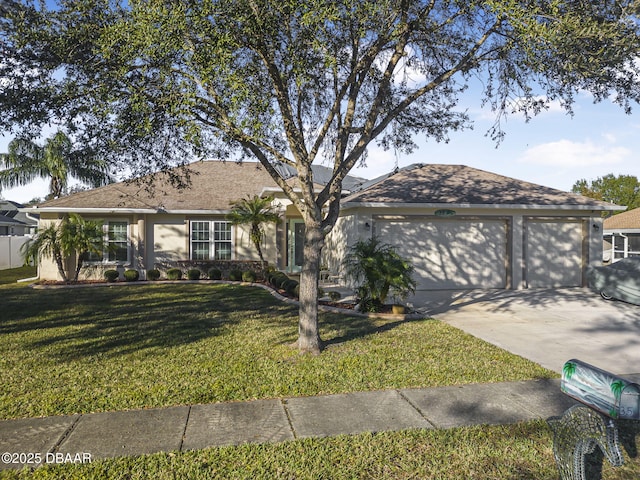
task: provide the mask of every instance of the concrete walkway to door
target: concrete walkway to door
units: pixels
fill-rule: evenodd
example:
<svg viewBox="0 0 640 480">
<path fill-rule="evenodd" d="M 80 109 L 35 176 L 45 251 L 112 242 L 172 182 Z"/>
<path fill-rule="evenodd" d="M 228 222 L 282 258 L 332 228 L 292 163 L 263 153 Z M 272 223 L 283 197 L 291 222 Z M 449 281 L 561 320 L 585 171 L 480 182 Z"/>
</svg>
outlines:
<svg viewBox="0 0 640 480">
<path fill-rule="evenodd" d="M 559 289 L 442 291 L 419 291 L 410 301 L 416 309 L 502 348 L 533 361 L 556 372 L 561 372 L 563 364 L 571 358 L 577 358 L 591 364 L 620 375 L 640 372 L 640 307 L 618 301 L 607 301 L 587 288 L 563 288 Z"/>
</svg>

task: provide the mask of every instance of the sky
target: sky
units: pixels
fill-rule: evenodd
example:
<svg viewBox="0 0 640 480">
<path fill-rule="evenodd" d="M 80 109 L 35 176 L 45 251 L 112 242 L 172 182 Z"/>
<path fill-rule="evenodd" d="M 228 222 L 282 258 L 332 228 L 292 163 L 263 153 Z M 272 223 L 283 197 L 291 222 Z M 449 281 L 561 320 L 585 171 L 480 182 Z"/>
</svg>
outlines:
<svg viewBox="0 0 640 480">
<path fill-rule="evenodd" d="M 365 167 L 355 167 L 350 174 L 371 179 L 392 171 L 396 164 L 400 167 L 416 163 L 460 164 L 566 191 L 579 179 L 593 180 L 609 173 L 640 176 L 640 110 L 639 104 L 629 116 L 618 106 L 608 102 L 594 104 L 589 94 L 582 94 L 574 107 L 574 117 L 569 116 L 559 107 L 553 106 L 528 122 L 518 116 L 509 116 L 503 126 L 506 136 L 499 146 L 485 134 L 494 122 L 494 113 L 481 107 L 480 98 L 466 98 L 464 104 L 474 124 L 473 130 L 451 133 L 449 143 L 437 143 L 417 136 L 418 149 L 410 155 L 398 154 L 371 146 Z M 24 203 L 36 197 L 44 197 L 48 191 L 48 180 L 39 180 L 27 186 L 1 190 L 0 195 L 6 199 Z M 11 136 L 0 136 L 0 152 L 6 152 Z"/>
<path fill-rule="evenodd" d="M 451 133 L 449 143 L 439 143 L 416 136 L 415 140 L 419 147 L 411 155 L 397 154 L 371 145 L 365 167 L 358 166 L 351 171 L 352 175 L 371 179 L 390 172 L 397 166 L 401 167 L 416 163 L 460 164 L 569 192 L 574 183 L 581 178 L 591 181 L 610 173 L 617 175 L 633 175 L 640 178 L 640 160 L 636 152 L 640 152 L 640 104 L 636 107 L 631 115 L 627 115 L 620 107 L 609 102 L 595 104 L 588 93 L 578 94 L 572 117 L 556 104 L 526 123 L 522 116 L 511 115 L 503 125 L 506 136 L 498 146 L 486 133 L 495 122 L 495 114 L 487 107 L 483 108 L 477 91 L 472 84 L 460 103 L 461 108 L 465 108 L 475 127 L 471 130 Z M 0 190 L 0 197 L 23 203 L 37 197 L 44 197 L 48 192 L 48 180 L 38 180 L 27 186 Z M 7 151 L 7 145 L 12 137 L 0 134 L 0 153 Z M 50 8 L 53 2 L 46 0 Z"/>
</svg>

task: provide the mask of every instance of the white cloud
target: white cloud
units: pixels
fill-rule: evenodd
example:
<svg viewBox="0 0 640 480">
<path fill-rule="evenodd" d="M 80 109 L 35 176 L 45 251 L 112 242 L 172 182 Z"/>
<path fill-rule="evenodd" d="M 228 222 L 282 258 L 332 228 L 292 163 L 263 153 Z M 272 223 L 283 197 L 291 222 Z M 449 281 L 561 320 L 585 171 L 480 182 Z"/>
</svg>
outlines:
<svg viewBox="0 0 640 480">
<path fill-rule="evenodd" d="M 527 149 L 517 161 L 521 163 L 535 164 L 548 166 L 569 167 L 584 167 L 596 165 L 608 165 L 621 163 L 631 155 L 632 151 L 625 147 L 617 147 L 605 142 L 601 144 L 597 144 L 589 140 L 582 142 L 578 142 L 567 140 L 561 140 L 543 144 Z"/>
</svg>

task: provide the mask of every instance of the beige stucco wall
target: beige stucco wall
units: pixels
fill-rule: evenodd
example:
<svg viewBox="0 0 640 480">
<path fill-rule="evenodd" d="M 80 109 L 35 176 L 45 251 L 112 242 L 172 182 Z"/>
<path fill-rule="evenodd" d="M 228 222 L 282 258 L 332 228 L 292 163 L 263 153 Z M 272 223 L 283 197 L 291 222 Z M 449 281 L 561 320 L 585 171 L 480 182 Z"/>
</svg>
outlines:
<svg viewBox="0 0 640 480">
<path fill-rule="evenodd" d="M 151 232 L 151 236 L 147 241 L 152 247 L 152 257 L 148 265 L 183 260 L 189 259 L 189 223 L 184 215 L 158 215 L 152 217 L 148 220 L 150 224 Z"/>
</svg>

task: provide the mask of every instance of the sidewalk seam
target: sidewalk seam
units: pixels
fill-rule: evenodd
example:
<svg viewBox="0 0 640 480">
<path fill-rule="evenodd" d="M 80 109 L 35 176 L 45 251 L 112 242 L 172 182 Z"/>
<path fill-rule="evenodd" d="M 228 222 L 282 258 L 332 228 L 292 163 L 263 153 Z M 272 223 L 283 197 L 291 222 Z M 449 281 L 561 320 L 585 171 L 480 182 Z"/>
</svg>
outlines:
<svg viewBox="0 0 640 480">
<path fill-rule="evenodd" d="M 178 451 L 183 451 L 184 440 L 185 440 L 187 428 L 189 423 L 190 416 L 192 408 L 192 405 L 188 405 L 188 409 L 184 427 L 182 434 Z"/>
<path fill-rule="evenodd" d="M 56 453 L 58 449 L 62 444 L 73 432 L 80 420 L 84 415 L 80 413 L 78 416 L 67 430 L 62 434 L 60 438 L 53 446 L 48 453 Z"/>
<path fill-rule="evenodd" d="M 422 412 L 420 408 L 419 408 L 411 402 L 409 398 L 404 395 L 401 390 L 396 390 L 396 391 L 401 398 L 410 405 L 413 409 L 417 411 L 422 418 L 430 425 L 435 429 L 439 428 Z"/>
<path fill-rule="evenodd" d="M 298 439 L 298 436 L 293 424 L 290 412 L 287 407 L 287 400 L 283 398 L 279 398 L 280 402 L 284 410 L 287 420 L 288 423 L 293 436 L 294 440 Z"/>
</svg>

